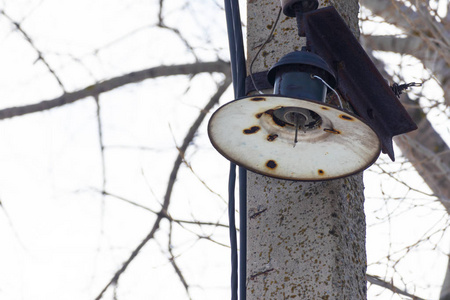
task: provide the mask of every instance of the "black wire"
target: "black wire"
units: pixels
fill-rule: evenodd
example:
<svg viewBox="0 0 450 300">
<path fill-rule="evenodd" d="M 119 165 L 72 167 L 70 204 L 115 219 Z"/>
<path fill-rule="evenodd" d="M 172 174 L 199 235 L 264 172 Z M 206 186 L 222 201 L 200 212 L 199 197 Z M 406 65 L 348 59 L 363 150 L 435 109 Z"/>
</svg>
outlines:
<svg viewBox="0 0 450 300">
<path fill-rule="evenodd" d="M 241 21 L 238 0 L 225 0 L 225 7 L 230 54 L 234 94 L 236 99 L 245 96 L 246 60 L 245 60 Z M 239 195 L 240 223 L 240 266 L 239 271 L 240 279 L 239 283 L 240 289 L 240 300 L 246 300 L 246 253 L 247 245 L 246 224 L 247 220 L 246 177 L 246 170 L 240 166 L 239 171 L 239 185 L 240 191 Z M 235 223 L 235 197 L 234 197 L 236 173 L 236 164 L 230 163 L 229 190 L 229 209 L 230 239 L 232 267 L 231 282 L 231 288 L 232 300 L 237 300 L 238 284 L 238 270 L 237 243 Z"/>
<path fill-rule="evenodd" d="M 228 190 L 228 207 L 229 229 L 231 256 L 231 300 L 238 300 L 238 264 L 237 243 L 237 239 L 235 223 L 235 194 L 236 166 L 234 163 L 230 163 Z M 231 5 L 231 0 L 225 0 L 225 7 L 227 28 L 230 53 L 231 66 L 233 85 L 236 96 L 236 92 L 238 73 L 236 63 L 235 38 L 233 16 Z"/>
<path fill-rule="evenodd" d="M 259 94 L 263 94 L 262 93 L 258 88 L 256 85 L 253 74 L 253 67 L 254 63 L 258 57 L 260 53 L 264 48 L 266 44 L 267 44 L 272 37 L 281 15 L 282 9 L 280 6 L 280 8 L 275 21 L 269 34 L 269 35 L 257 52 L 253 58 L 250 65 L 249 69 L 250 75 L 251 80 L 255 89 L 256 90 L 257 90 Z"/>
<path fill-rule="evenodd" d="M 225 0 L 224 2 L 225 6 L 226 20 L 228 36 L 228 39 L 230 51 L 231 68 L 232 74 L 233 86 L 235 87 L 237 86 L 236 82 L 237 76 L 237 70 L 235 62 L 236 60 L 236 53 L 234 43 L 235 38 L 234 29 L 233 15 L 231 5 L 231 0 Z M 236 88 L 235 90 L 235 95 L 236 93 Z"/>
<path fill-rule="evenodd" d="M 232 71 L 233 82 L 235 98 L 239 98 L 245 96 L 246 61 L 244 53 L 244 49 L 242 31 L 242 26 L 240 17 L 239 4 L 238 0 L 225 0 L 225 6 L 226 14 L 231 16 L 227 18 L 228 36 L 230 48 L 230 52 Z M 229 8 L 227 13 L 227 5 Z M 228 24 L 231 23 L 231 26 Z"/>
<path fill-rule="evenodd" d="M 238 276 L 237 272 L 238 266 L 237 243 L 237 239 L 235 223 L 235 193 L 236 171 L 236 165 L 230 161 L 230 167 L 228 187 L 229 199 L 228 207 L 229 225 L 229 230 L 231 253 L 231 261 L 232 265 L 231 272 L 231 300 L 238 300 Z"/>
<path fill-rule="evenodd" d="M 247 171 L 244 167 L 239 167 L 239 197 L 240 203 L 239 207 L 240 217 L 240 256 L 239 260 L 240 264 L 239 279 L 239 294 L 241 300 L 246 300 L 246 283 L 247 251 Z"/>
<path fill-rule="evenodd" d="M 247 257 L 247 196 L 247 172 L 245 168 L 239 166 L 239 202 L 240 224 L 240 239 L 239 246 L 240 244 L 239 259 L 239 299 L 244 300 L 246 299 L 246 271 L 247 263 L 246 265 Z M 235 91 L 235 97 L 238 98 L 245 96 L 246 61 L 244 53 L 244 49 L 242 31 L 242 27 L 239 8 L 239 0 L 231 0 L 232 4 L 231 5 L 233 16 L 235 49 L 236 53 L 236 60 L 234 64 L 236 65 L 236 79 L 234 87 Z"/>
<path fill-rule="evenodd" d="M 230 54 L 234 94 L 236 99 L 245 96 L 246 63 L 245 59 L 243 42 L 242 29 L 238 0 L 225 0 L 225 7 Z M 235 189 L 236 169 L 236 164 L 230 163 L 229 190 L 229 210 L 230 239 L 232 267 L 231 282 L 231 300 L 237 300 L 238 284 L 238 270 L 237 243 L 235 223 L 235 198 L 234 193 Z M 241 248 L 240 255 L 240 300 L 246 300 L 246 252 L 247 246 L 246 223 L 247 219 L 246 200 L 246 170 L 240 166 L 239 170 L 240 186 L 240 244 Z"/>
</svg>

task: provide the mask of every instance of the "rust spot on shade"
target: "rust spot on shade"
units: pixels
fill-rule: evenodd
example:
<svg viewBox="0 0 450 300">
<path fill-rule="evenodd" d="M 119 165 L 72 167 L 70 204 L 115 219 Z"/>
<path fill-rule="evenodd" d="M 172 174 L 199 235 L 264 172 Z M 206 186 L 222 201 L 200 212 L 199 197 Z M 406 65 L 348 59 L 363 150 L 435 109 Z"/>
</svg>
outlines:
<svg viewBox="0 0 450 300">
<path fill-rule="evenodd" d="M 267 99 L 263 97 L 254 97 L 249 100 L 254 101 L 264 101 Z"/>
<path fill-rule="evenodd" d="M 329 108 L 324 106 L 322 106 L 321 109 L 325 110 L 329 110 Z"/>
<path fill-rule="evenodd" d="M 332 129 L 326 128 L 322 129 L 326 132 L 332 133 L 335 134 L 339 134 L 342 133 L 338 130 L 331 128 Z"/>
<path fill-rule="evenodd" d="M 259 113 L 254 116 L 259 119 L 259 117 L 260 119 L 263 113 Z"/>
<path fill-rule="evenodd" d="M 251 128 L 245 129 L 243 130 L 244 134 L 253 134 L 257 132 L 261 129 L 259 126 L 252 126 Z"/>
<path fill-rule="evenodd" d="M 319 169 L 318 172 L 318 174 L 322 176 L 326 174 L 325 173 L 322 169 Z"/>
<path fill-rule="evenodd" d="M 275 124 L 281 127 L 287 126 L 285 125 L 287 124 L 283 121 L 279 119 L 274 116 L 274 109 L 270 109 L 264 112 L 264 113 L 271 116 Z"/>
<path fill-rule="evenodd" d="M 338 116 L 340 117 L 339 118 L 343 119 L 344 120 L 350 121 L 354 121 L 354 118 L 347 115 L 342 114 Z"/>
<path fill-rule="evenodd" d="M 269 115 L 272 116 L 273 116 L 274 110 L 275 109 L 270 109 L 264 112 L 264 113 Z"/>
<path fill-rule="evenodd" d="M 266 164 L 267 167 L 271 169 L 275 169 L 277 166 L 276 162 L 273 160 L 269 160 Z"/>
<path fill-rule="evenodd" d="M 267 140 L 270 142 L 274 141 L 278 136 L 277 134 L 270 134 L 269 136 L 268 134 Z"/>
</svg>

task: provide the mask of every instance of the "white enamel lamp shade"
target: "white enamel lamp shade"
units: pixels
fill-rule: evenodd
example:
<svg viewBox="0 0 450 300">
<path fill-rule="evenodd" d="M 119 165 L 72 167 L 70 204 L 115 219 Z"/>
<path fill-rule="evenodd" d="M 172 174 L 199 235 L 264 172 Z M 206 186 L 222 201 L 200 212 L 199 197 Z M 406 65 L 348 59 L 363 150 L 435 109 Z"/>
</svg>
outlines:
<svg viewBox="0 0 450 300">
<path fill-rule="evenodd" d="M 242 98 L 226 104 L 217 110 L 211 118 L 208 127 L 209 137 L 214 147 L 225 157 L 231 161 L 247 169 L 263 175 L 290 180 L 299 180 L 310 181 L 336 179 L 362 171 L 374 163 L 380 153 L 381 145 L 376 133 L 365 123 L 359 117 L 330 105 L 310 100 L 304 100 L 276 95 L 262 95 Z M 281 108 L 311 112 L 319 120 L 315 125 L 303 130 L 298 130 L 298 142 L 294 144 L 295 136 L 295 126 L 288 123 L 280 122 L 273 113 Z"/>
</svg>

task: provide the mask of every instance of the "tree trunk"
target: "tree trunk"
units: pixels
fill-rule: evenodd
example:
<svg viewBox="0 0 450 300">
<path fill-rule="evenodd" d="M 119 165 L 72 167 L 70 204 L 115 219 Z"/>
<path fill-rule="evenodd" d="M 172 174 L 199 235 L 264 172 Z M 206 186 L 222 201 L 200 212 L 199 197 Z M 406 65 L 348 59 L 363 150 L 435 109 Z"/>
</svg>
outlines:
<svg viewBox="0 0 450 300">
<path fill-rule="evenodd" d="M 248 177 L 248 234 L 247 299 L 366 299 L 366 284 L 365 223 L 362 173 L 342 179 L 320 182 L 298 182 L 275 179 L 249 172 Z M 292 51 L 300 49 L 306 42 L 298 37 L 295 20 L 282 15 L 272 38 L 254 62 L 253 73 L 267 70 L 284 55 Z M 248 16 L 248 66 L 267 37 L 276 18 L 279 7 L 279 1 L 259 0 L 248 0 L 247 12 Z M 347 22 L 354 33 L 358 33 L 358 0 L 320 1 L 321 6 L 334 5 Z"/>
</svg>

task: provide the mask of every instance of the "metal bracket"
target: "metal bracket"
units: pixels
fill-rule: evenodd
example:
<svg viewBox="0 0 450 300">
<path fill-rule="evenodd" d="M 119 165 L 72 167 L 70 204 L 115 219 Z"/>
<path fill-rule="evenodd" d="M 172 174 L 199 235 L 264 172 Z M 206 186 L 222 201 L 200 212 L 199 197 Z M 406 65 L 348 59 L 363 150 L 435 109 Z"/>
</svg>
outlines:
<svg viewBox="0 0 450 300">
<path fill-rule="evenodd" d="M 323 58 L 335 71 L 338 81 L 338 89 L 343 97 L 352 105 L 357 114 L 373 127 L 381 141 L 383 153 L 387 153 L 391 159 L 395 161 L 392 137 L 401 134 L 417 129 L 417 125 L 415 124 L 362 47 L 334 7 L 331 6 L 302 14 L 304 28 L 308 41 L 313 46 L 312 50 Z"/>
</svg>

